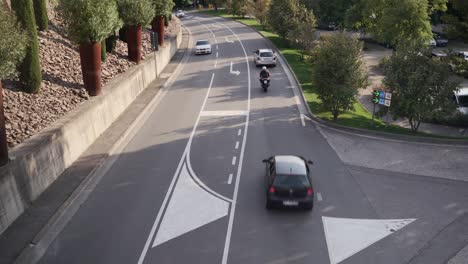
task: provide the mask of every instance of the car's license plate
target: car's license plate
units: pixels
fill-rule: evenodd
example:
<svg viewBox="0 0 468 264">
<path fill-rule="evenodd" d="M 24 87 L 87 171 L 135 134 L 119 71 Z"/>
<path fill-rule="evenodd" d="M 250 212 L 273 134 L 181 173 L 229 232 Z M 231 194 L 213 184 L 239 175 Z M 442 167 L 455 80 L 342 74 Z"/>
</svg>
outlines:
<svg viewBox="0 0 468 264">
<path fill-rule="evenodd" d="M 283 201 L 283 205 L 288 206 L 297 206 L 298 204 L 298 202 L 296 201 Z"/>
</svg>

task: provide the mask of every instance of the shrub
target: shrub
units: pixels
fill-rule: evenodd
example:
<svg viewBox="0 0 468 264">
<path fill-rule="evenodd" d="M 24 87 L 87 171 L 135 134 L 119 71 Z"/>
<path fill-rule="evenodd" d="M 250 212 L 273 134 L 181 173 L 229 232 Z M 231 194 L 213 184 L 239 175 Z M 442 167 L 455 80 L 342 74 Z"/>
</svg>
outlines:
<svg viewBox="0 0 468 264">
<path fill-rule="evenodd" d="M 47 11 L 47 5 L 46 0 L 33 0 L 35 17 L 38 28 L 41 32 L 48 29 L 48 20 L 49 22 Z"/>
<path fill-rule="evenodd" d="M 42 76 L 39 59 L 39 51 L 36 27 L 33 10 L 33 5 L 32 0 L 16 0 L 11 2 L 13 10 L 15 10 L 17 16 L 23 26 L 29 34 L 29 46 L 26 51 L 26 55 L 19 68 L 20 70 L 20 79 L 23 85 L 23 91 L 30 93 L 35 93 L 39 92 L 42 80 Z"/>
</svg>

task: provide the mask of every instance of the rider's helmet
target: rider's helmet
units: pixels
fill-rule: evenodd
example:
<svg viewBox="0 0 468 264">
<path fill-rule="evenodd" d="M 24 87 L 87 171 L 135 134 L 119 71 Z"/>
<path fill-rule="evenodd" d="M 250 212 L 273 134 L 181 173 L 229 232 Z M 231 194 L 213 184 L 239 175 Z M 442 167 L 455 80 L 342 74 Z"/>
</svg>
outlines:
<svg viewBox="0 0 468 264">
<path fill-rule="evenodd" d="M 264 66 L 263 65 L 262 70 L 267 70 L 267 68 L 268 67 Z"/>
</svg>

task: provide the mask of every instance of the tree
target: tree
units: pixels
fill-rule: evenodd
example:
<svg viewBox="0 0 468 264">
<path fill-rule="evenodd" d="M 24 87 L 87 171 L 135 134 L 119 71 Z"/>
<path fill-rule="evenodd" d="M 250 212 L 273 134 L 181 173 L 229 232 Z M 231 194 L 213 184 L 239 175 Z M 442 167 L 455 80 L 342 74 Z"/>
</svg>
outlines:
<svg viewBox="0 0 468 264">
<path fill-rule="evenodd" d="M 33 0 L 35 17 L 38 28 L 40 31 L 44 31 L 48 29 L 48 20 L 49 22 L 47 11 L 47 4 L 46 0 Z"/>
<path fill-rule="evenodd" d="M 229 13 L 235 16 L 244 17 L 247 15 L 251 15 L 254 11 L 254 4 L 252 0 L 230 0 L 227 2 Z"/>
<path fill-rule="evenodd" d="M 335 122 L 341 113 L 349 110 L 353 110 L 353 104 L 359 89 L 364 88 L 367 82 L 367 77 L 363 69 L 363 65 L 361 58 L 362 44 L 355 38 L 350 37 L 343 33 L 339 33 L 328 37 L 323 40 L 314 51 L 313 58 L 312 77 L 312 81 L 317 89 L 318 97 L 322 102 L 324 109 L 331 111 Z"/>
<path fill-rule="evenodd" d="M 316 15 L 320 25 L 323 27 L 327 27 L 330 24 L 334 24 L 343 28 L 346 15 L 346 12 L 350 9 L 352 5 L 356 3 L 359 0 L 315 0 L 316 3 L 312 3 L 311 7 Z"/>
<path fill-rule="evenodd" d="M 150 23 L 155 15 L 154 8 L 153 4 L 151 0 L 118 0 L 118 8 L 120 17 L 123 21 L 128 27 L 127 32 L 127 40 L 128 52 L 130 60 L 140 63 L 141 59 L 142 31 L 142 26 L 145 26 Z"/>
<path fill-rule="evenodd" d="M 37 32 L 34 16 L 32 0 L 16 0 L 11 2 L 12 8 L 15 12 L 23 28 L 25 28 L 29 36 L 29 45 L 24 58 L 20 67 L 20 81 L 22 82 L 24 91 L 30 93 L 37 93 L 40 89 L 42 80 L 42 76 L 39 58 L 39 50 Z"/>
<path fill-rule="evenodd" d="M 122 23 L 119 16 L 116 0 L 61 0 L 60 10 L 63 12 L 63 17 L 68 29 L 68 34 L 72 40 L 79 44 L 80 55 L 83 78 L 85 86 L 91 96 L 95 96 L 100 94 L 101 90 L 101 41 L 121 27 Z"/>
<path fill-rule="evenodd" d="M 448 13 L 441 19 L 448 24 L 446 32 L 450 37 L 462 39 L 463 41 L 468 42 L 468 1 L 462 0 L 450 0 L 450 8 Z"/>
<path fill-rule="evenodd" d="M 158 37 L 158 41 L 161 46 L 164 44 L 164 28 L 165 16 L 171 13 L 173 6 L 174 8 L 174 4 L 173 0 L 152 0 L 154 9 L 155 15 L 151 23 L 152 27 L 152 30 L 157 33 Z"/>
<path fill-rule="evenodd" d="M 436 113 L 441 113 L 452 114 L 457 106 L 452 102 L 453 92 L 457 90 L 459 85 L 458 81 L 451 78 L 449 67 L 443 62 L 431 59 L 430 56 L 425 55 L 426 51 L 416 48 L 410 48 L 397 51 L 392 56 L 384 65 L 384 69 L 385 77 L 383 82 L 390 90 L 393 94 L 392 99 L 392 112 L 395 117 L 407 117 L 412 129 L 416 133 L 423 119 L 432 117 Z"/>
<path fill-rule="evenodd" d="M 268 12 L 270 7 L 271 1 L 272 0 L 257 0 L 254 5 L 254 8 L 253 13 L 256 19 L 264 26 L 266 25 Z"/>
<path fill-rule="evenodd" d="M 299 4 L 297 0 L 272 0 L 268 14 L 268 22 L 275 32 L 279 34 L 283 39 L 286 39 L 286 36 L 289 30 L 293 29 L 296 22 L 295 20 L 295 16 L 297 12 Z"/>
<path fill-rule="evenodd" d="M 7 78 L 15 76 L 17 73 L 17 67 L 23 60 L 26 54 L 27 49 L 28 33 L 22 29 L 17 19 L 4 2 L 0 0 L 0 36 L 8 36 L 0 38 L 0 166 L 5 165 L 8 161 L 8 152 L 6 134 L 5 121 L 3 103 L 3 96 L 1 80 Z"/>
<path fill-rule="evenodd" d="M 287 37 L 293 45 L 301 50 L 302 58 L 304 60 L 305 53 L 312 50 L 314 43 L 317 40 L 316 23 L 315 17 L 313 12 L 308 10 L 304 5 L 300 5 L 295 21 L 296 23 L 293 27 L 288 33 Z"/>
<path fill-rule="evenodd" d="M 445 0 L 435 0 L 428 2 L 428 0 L 405 0 L 397 1 L 375 0 L 361 0 L 348 11 L 347 22 L 348 26 L 354 28 L 363 30 L 371 34 L 377 41 L 397 47 L 411 45 L 411 46 L 418 45 L 422 46 L 427 44 L 432 37 L 430 21 L 430 14 L 435 11 L 443 9 Z"/>
</svg>

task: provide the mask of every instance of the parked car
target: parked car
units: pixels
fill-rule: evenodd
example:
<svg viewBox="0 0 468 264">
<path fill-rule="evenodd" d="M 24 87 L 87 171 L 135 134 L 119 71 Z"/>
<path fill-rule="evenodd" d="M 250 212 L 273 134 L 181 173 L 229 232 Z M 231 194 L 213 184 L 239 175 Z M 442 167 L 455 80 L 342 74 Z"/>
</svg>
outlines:
<svg viewBox="0 0 468 264">
<path fill-rule="evenodd" d="M 457 110 L 462 113 L 466 115 L 468 115 L 468 88 L 462 88 L 455 92 L 454 93 L 455 99 L 458 106 Z"/>
<path fill-rule="evenodd" d="M 443 34 L 435 32 L 433 32 L 433 37 L 435 41 L 437 46 L 442 47 L 443 47 L 447 46 L 448 42 L 448 38 Z"/>
<path fill-rule="evenodd" d="M 276 155 L 264 160 L 266 171 L 265 179 L 266 185 L 266 208 L 270 209 L 277 206 L 292 207 L 301 207 L 310 210 L 313 208 L 314 193 L 310 173 L 309 164 L 313 164 L 313 162 L 307 160 L 302 157 L 290 155 Z"/>
<path fill-rule="evenodd" d="M 198 40 L 195 45 L 195 53 L 196 55 L 203 54 L 211 54 L 212 52 L 211 44 L 210 44 L 208 40 Z"/>
<path fill-rule="evenodd" d="M 463 59 L 467 61 L 468 61 L 468 51 L 460 51 L 459 53 L 458 51 L 458 56 Z"/>
<path fill-rule="evenodd" d="M 435 39 L 433 37 L 428 43 L 429 46 L 432 47 L 436 47 L 437 45 L 437 43 Z"/>
<path fill-rule="evenodd" d="M 176 12 L 176 16 L 179 18 L 185 17 L 185 13 L 181 10 L 179 10 Z"/>
<path fill-rule="evenodd" d="M 277 62 L 277 57 L 275 52 L 274 52 L 270 49 L 260 49 L 254 52 L 255 54 L 254 61 L 257 67 L 260 66 L 276 66 Z"/>
</svg>

